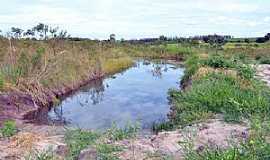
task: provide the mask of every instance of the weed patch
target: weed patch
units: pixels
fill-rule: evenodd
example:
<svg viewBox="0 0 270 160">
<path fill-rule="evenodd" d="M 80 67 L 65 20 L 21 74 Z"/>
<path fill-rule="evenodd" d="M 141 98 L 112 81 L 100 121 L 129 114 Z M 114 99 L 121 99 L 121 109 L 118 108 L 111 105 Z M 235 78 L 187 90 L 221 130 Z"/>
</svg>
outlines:
<svg viewBox="0 0 270 160">
<path fill-rule="evenodd" d="M 5 137 L 11 137 L 17 133 L 16 123 L 13 121 L 7 121 L 3 123 L 3 126 L 0 130 L 2 136 Z"/>
</svg>

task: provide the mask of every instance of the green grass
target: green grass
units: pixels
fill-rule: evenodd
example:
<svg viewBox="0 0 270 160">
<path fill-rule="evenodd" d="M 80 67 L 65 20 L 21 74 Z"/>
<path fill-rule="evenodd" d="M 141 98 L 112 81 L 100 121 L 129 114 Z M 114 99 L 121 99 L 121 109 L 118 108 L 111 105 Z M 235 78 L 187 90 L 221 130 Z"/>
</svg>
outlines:
<svg viewBox="0 0 270 160">
<path fill-rule="evenodd" d="M 91 145 L 94 145 L 100 136 L 98 133 L 85 131 L 78 129 L 77 130 L 73 130 L 67 131 L 66 135 L 65 136 L 65 141 L 67 144 L 69 149 L 69 153 L 68 158 L 72 160 L 78 158 L 79 155 L 81 151 L 82 150 L 86 148 Z"/>
<path fill-rule="evenodd" d="M 264 116 L 269 115 L 269 107 L 270 103 L 269 99 L 270 95 L 268 88 L 262 84 L 255 81 L 249 81 L 245 86 L 245 80 L 240 80 L 236 77 L 225 75 L 220 73 L 218 74 L 211 74 L 207 75 L 199 80 L 193 81 L 191 88 L 186 91 L 171 91 L 170 93 L 174 108 L 175 115 L 173 119 L 174 123 L 181 125 L 186 125 L 199 120 L 206 118 L 206 119 L 213 114 L 224 114 L 225 120 L 230 121 L 239 121 L 243 118 L 248 118 L 252 114 L 258 114 Z"/>
<path fill-rule="evenodd" d="M 43 151 L 34 151 L 28 155 L 23 159 L 27 160 L 57 160 L 55 157 L 55 156 L 51 150 L 50 148 L 49 150 Z"/>
<path fill-rule="evenodd" d="M 4 80 L 1 70 L 0 72 L 0 91 L 3 90 L 4 86 Z"/>
<path fill-rule="evenodd" d="M 140 129 L 140 126 L 138 124 L 134 125 L 127 124 L 123 129 L 119 128 L 114 124 L 113 125 L 113 126 L 104 133 L 105 136 L 112 141 L 117 141 L 125 139 L 134 138 L 137 134 Z"/>
<path fill-rule="evenodd" d="M 67 158 L 68 159 L 72 160 L 77 159 L 81 151 L 86 148 L 91 147 L 96 150 L 98 158 L 98 159 L 103 160 L 118 160 L 117 155 L 116 157 L 115 153 L 122 151 L 122 148 L 118 146 L 113 144 L 112 142 L 119 141 L 125 139 L 134 138 L 137 134 L 139 128 L 138 125 L 128 125 L 124 128 L 122 129 L 118 128 L 114 125 L 113 127 L 102 133 L 91 131 L 85 131 L 80 129 L 70 130 L 67 131 L 65 137 L 65 142 L 67 143 L 69 150 L 69 154 Z M 110 141 L 110 143 L 107 142 Z"/>
<path fill-rule="evenodd" d="M 3 137 L 11 137 L 17 133 L 17 129 L 15 121 L 6 121 L 3 123 L 3 127 L 1 129 L 0 127 L 0 132 Z"/>
</svg>

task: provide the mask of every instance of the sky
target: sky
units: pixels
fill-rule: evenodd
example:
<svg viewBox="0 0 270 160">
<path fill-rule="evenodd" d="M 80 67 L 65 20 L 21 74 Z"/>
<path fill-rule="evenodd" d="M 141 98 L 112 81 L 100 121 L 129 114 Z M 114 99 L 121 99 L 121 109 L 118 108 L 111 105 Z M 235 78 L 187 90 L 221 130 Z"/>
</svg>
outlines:
<svg viewBox="0 0 270 160">
<path fill-rule="evenodd" d="M 23 29 L 28 29 L 41 22 L 67 30 L 73 37 L 82 37 L 94 39 L 107 39 L 111 33 L 116 34 L 117 39 L 123 38 L 126 39 L 132 39 L 148 37 L 157 37 L 160 35 L 171 36 L 180 36 L 185 37 L 198 35 L 213 34 L 233 35 L 235 37 L 255 37 L 264 35 L 270 31 L 270 0 L 2 0 L 0 8 L 0 29 L 6 32 L 12 27 L 19 27 Z"/>
</svg>

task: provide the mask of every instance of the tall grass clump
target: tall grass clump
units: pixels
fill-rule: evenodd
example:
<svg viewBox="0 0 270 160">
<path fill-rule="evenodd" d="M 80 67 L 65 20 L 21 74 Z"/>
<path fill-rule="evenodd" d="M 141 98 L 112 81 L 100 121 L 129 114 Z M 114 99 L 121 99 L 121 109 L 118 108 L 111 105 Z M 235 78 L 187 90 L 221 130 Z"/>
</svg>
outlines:
<svg viewBox="0 0 270 160">
<path fill-rule="evenodd" d="M 67 144 L 69 148 L 69 153 L 68 158 L 71 160 L 78 158 L 79 155 L 81 151 L 82 150 L 86 148 L 91 145 L 94 145 L 97 140 L 100 136 L 99 134 L 94 132 L 84 131 L 80 129 L 76 129 L 78 130 L 69 130 L 65 135 L 65 141 Z"/>
<path fill-rule="evenodd" d="M 10 121 L 6 121 L 3 123 L 3 127 L 1 129 L 0 127 L 0 132 L 2 137 L 11 137 L 17 133 L 17 130 L 15 121 L 8 120 Z"/>
<path fill-rule="evenodd" d="M 227 75 L 220 73 L 211 73 L 199 79 L 194 81 L 191 87 L 186 91 L 171 91 L 170 93 L 173 105 L 174 113 L 173 120 L 175 124 L 186 125 L 204 118 L 208 118 L 213 114 L 223 114 L 226 121 L 239 121 L 243 118 L 247 118 L 251 115 L 257 114 L 263 116 L 269 115 L 270 98 L 270 93 L 268 89 L 262 84 L 252 80 L 247 82 L 247 81 L 238 77 Z"/>
<path fill-rule="evenodd" d="M 4 78 L 2 72 L 0 70 L 0 91 L 3 90 L 4 86 Z"/>
<path fill-rule="evenodd" d="M 134 125 L 128 124 L 123 128 L 118 128 L 115 123 L 114 125 L 113 123 L 112 127 L 105 132 L 106 137 L 112 141 L 117 141 L 130 138 L 134 138 L 137 134 L 140 129 L 140 128 L 139 124 Z"/>
<path fill-rule="evenodd" d="M 200 61 L 198 55 L 194 54 L 189 56 L 188 57 L 185 62 L 185 66 L 186 68 L 184 72 L 184 75 L 181 81 L 183 82 L 181 83 L 184 83 L 188 81 L 191 77 L 193 75 L 196 73 L 200 66 Z"/>
</svg>

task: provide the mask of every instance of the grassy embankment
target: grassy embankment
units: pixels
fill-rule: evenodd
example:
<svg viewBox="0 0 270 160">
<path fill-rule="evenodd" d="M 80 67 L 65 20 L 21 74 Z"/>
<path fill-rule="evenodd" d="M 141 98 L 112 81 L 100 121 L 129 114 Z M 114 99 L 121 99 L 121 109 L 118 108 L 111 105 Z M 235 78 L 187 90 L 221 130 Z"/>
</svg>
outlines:
<svg viewBox="0 0 270 160">
<path fill-rule="evenodd" d="M 172 108 L 171 121 L 156 127 L 158 129 L 166 128 L 169 129 L 182 127 L 213 118 L 220 114 L 227 123 L 238 123 L 247 122 L 251 128 L 246 139 L 238 144 L 232 144 L 231 148 L 225 149 L 207 146 L 201 151 L 194 151 L 190 147 L 186 154 L 186 159 L 193 159 L 234 160 L 247 159 L 252 160 L 259 159 L 264 160 L 269 159 L 270 151 L 270 144 L 268 140 L 270 127 L 269 123 L 270 107 L 270 94 L 269 87 L 264 84 L 259 80 L 254 77 L 256 72 L 254 67 L 256 64 L 267 63 L 269 62 L 262 59 L 268 59 L 269 53 L 269 46 L 265 44 L 257 48 L 249 47 L 241 48 L 237 47 L 221 49 L 217 54 L 212 52 L 206 53 L 194 54 L 187 58 L 185 75 L 183 82 L 189 81 L 189 85 L 183 91 L 173 90 L 169 92 L 173 107 Z"/>
</svg>

